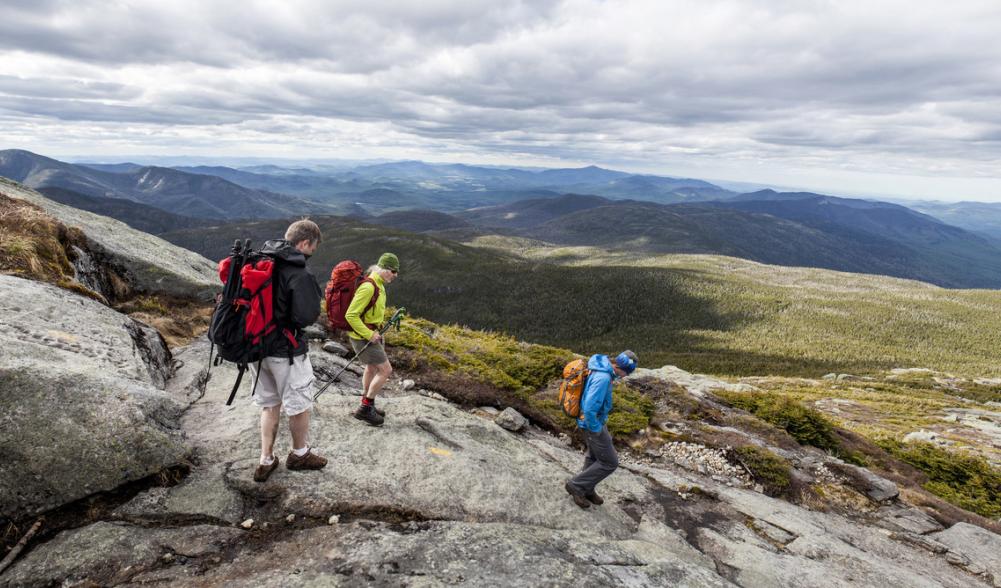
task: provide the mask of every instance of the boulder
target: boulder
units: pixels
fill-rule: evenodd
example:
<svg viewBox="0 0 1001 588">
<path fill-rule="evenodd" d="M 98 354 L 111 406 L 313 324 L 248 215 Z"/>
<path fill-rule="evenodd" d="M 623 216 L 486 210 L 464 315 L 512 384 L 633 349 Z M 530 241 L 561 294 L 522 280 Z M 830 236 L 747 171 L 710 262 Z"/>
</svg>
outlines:
<svg viewBox="0 0 1001 588">
<path fill-rule="evenodd" d="M 343 357 L 350 355 L 352 354 L 349 349 L 340 343 L 332 340 L 327 340 L 322 344 L 322 349 L 327 352 Z"/>
<path fill-rule="evenodd" d="M 18 520 L 159 472 L 184 460 L 188 453 L 178 424 L 185 403 L 162 389 L 171 372 L 170 354 L 160 336 L 153 330 L 93 300 L 45 284 L 8 276 L 0 276 L 0 437 L 0 513 L 0 517 Z"/>
<path fill-rule="evenodd" d="M 495 422 L 503 428 L 513 432 L 518 432 L 525 428 L 528 424 L 528 420 L 516 410 L 514 408 L 508 407 L 496 417 Z"/>
<path fill-rule="evenodd" d="M 861 493 L 876 502 L 881 502 L 896 498 L 899 494 L 899 490 L 895 483 L 874 473 L 866 468 L 833 460 L 825 465 L 833 472 L 846 478 L 849 484 Z"/>
</svg>

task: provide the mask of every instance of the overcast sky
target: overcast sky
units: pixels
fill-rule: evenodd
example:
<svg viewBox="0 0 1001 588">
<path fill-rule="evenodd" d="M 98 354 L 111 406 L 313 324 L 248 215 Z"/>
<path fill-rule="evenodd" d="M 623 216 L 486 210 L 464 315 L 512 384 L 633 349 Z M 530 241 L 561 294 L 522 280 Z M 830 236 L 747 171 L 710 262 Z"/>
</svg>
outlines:
<svg viewBox="0 0 1001 588">
<path fill-rule="evenodd" d="M 1001 201 L 1001 0 L 798 0 L 514 1 L 480 0 L 400 2 L 354 1 L 171 1 L 1 0 L 0 15 L 0 148 L 23 148 L 51 156 L 113 161 L 156 155 L 253 156 L 281 158 L 381 158 L 545 166 L 601 165 L 625 170 L 791 186 L 845 194 L 896 195 Z"/>
</svg>

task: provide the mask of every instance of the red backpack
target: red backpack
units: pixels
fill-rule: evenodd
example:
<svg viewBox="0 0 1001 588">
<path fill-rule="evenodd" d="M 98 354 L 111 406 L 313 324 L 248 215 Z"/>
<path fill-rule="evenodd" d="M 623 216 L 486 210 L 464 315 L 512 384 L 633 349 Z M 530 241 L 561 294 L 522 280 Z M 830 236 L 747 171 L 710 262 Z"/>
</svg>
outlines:
<svg viewBox="0 0 1001 588">
<path fill-rule="evenodd" d="M 381 291 L 372 279 L 363 276 L 363 268 L 354 260 L 344 260 L 337 264 L 333 269 L 325 291 L 327 315 L 331 330 L 353 331 L 352 327 L 348 323 L 345 316 L 357 289 L 364 282 L 373 283 L 374 293 L 371 300 L 361 314 L 363 316 L 375 305 Z"/>
<path fill-rule="evenodd" d="M 224 285 L 224 289 L 213 312 L 209 330 L 209 339 L 217 352 L 215 365 L 224 360 L 238 364 L 238 376 L 227 403 L 231 404 L 249 363 L 259 362 L 265 357 L 268 338 L 277 328 L 273 312 L 273 292 L 272 279 L 276 263 L 272 257 L 261 252 L 250 249 L 250 240 L 243 243 L 237 241 L 231 255 L 219 262 L 219 276 Z M 286 328 L 285 333 L 295 347 L 299 344 Z"/>
</svg>

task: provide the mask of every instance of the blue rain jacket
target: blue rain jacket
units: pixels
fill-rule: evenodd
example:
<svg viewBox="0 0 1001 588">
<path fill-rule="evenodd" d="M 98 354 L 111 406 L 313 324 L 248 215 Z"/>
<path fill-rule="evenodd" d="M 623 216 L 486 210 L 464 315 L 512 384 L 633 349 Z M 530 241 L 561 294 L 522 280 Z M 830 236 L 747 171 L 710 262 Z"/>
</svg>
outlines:
<svg viewBox="0 0 1001 588">
<path fill-rule="evenodd" d="M 604 355 L 596 354 L 591 357 L 588 362 L 589 375 L 581 399 L 581 416 L 578 420 L 578 426 L 594 432 L 599 432 L 607 421 L 612 407 L 612 382 L 617 377 L 614 373 L 610 359 Z"/>
</svg>

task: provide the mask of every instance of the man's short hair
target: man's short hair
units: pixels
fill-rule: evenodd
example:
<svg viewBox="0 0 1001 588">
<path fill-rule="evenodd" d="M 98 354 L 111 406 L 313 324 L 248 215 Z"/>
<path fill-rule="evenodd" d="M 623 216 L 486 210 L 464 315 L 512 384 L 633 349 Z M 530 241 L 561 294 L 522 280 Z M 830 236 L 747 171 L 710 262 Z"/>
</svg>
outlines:
<svg viewBox="0 0 1001 588">
<path fill-rule="evenodd" d="M 305 240 L 318 245 L 322 239 L 320 229 L 316 223 L 306 218 L 294 222 L 289 226 L 285 234 L 285 239 L 294 245 Z"/>
</svg>

